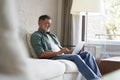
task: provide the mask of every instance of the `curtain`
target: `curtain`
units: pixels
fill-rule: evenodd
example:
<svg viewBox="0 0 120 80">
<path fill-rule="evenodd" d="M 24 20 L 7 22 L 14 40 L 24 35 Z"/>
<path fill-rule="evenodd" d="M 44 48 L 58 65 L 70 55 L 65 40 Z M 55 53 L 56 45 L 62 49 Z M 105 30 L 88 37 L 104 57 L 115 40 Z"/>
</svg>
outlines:
<svg viewBox="0 0 120 80">
<path fill-rule="evenodd" d="M 62 21 L 61 34 L 61 43 L 63 46 L 64 48 L 64 46 L 68 48 L 72 47 L 73 46 L 72 42 L 73 44 L 73 31 L 72 18 L 72 14 L 70 14 L 71 7 L 72 5 L 72 1 L 74 0 L 62 0 Z"/>
</svg>

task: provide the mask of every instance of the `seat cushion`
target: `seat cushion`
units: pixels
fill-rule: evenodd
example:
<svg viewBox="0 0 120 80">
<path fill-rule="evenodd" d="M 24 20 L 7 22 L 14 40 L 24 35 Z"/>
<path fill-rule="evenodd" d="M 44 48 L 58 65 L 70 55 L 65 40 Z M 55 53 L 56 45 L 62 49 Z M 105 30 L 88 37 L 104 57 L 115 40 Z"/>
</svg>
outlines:
<svg viewBox="0 0 120 80">
<path fill-rule="evenodd" d="M 65 72 L 78 72 L 78 68 L 77 68 L 76 64 L 71 61 L 67 60 L 56 60 L 63 63 L 64 63 L 66 67 L 65 70 Z"/>
<path fill-rule="evenodd" d="M 33 73 L 36 78 L 35 80 L 39 79 L 40 80 L 44 80 L 56 77 L 64 74 L 65 72 L 65 65 L 62 63 L 58 61 L 45 59 L 29 59 L 29 65 Z"/>
</svg>

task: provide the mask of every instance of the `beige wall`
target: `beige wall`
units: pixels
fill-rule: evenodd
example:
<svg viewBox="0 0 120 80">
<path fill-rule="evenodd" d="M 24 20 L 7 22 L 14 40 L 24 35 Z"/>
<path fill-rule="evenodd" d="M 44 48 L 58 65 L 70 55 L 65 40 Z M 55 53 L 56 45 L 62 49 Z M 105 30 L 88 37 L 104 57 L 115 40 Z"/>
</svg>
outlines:
<svg viewBox="0 0 120 80">
<path fill-rule="evenodd" d="M 59 34 L 60 27 L 57 26 L 61 26 L 61 22 L 60 18 L 61 20 L 60 14 L 61 16 L 61 9 L 60 11 L 61 7 L 61 1 L 63 0 L 17 0 L 17 7 L 19 18 L 19 19 L 21 26 L 19 26 L 30 32 L 33 32 L 38 29 L 38 25 L 37 21 L 38 23 L 38 18 L 40 15 L 47 14 L 50 16 L 51 16 L 52 20 L 52 25 L 50 26 L 52 26 L 51 30 L 60 37 L 60 32 Z"/>
</svg>

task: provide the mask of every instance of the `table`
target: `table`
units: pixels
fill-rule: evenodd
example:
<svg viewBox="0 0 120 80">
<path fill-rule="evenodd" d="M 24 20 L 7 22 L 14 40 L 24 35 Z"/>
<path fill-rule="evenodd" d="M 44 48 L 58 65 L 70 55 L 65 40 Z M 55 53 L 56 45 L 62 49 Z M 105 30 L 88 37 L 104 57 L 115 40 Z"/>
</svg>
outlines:
<svg viewBox="0 0 120 80">
<path fill-rule="evenodd" d="M 120 69 L 120 57 L 109 57 L 111 58 L 101 59 L 100 58 L 98 65 L 102 74 L 103 75 L 114 71 L 118 69 Z"/>
</svg>

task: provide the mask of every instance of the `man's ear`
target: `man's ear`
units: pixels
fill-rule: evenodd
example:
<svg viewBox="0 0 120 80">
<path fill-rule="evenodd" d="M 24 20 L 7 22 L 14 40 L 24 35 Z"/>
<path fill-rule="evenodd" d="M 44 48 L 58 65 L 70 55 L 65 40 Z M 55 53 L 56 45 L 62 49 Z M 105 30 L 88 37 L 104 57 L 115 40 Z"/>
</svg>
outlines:
<svg viewBox="0 0 120 80">
<path fill-rule="evenodd" d="M 42 24 L 39 20 L 38 25 L 40 26 Z"/>
<path fill-rule="evenodd" d="M 43 21 L 39 21 L 38 23 L 39 25 L 43 24 Z"/>
</svg>

